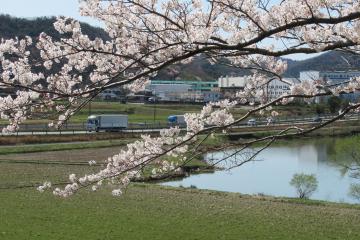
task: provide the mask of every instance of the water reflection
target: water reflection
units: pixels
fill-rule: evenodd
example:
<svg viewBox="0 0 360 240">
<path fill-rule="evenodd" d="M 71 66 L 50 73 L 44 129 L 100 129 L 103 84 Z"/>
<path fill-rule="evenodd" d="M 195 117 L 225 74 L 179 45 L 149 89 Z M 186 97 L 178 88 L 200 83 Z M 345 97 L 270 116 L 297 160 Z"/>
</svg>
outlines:
<svg viewBox="0 0 360 240">
<path fill-rule="evenodd" d="M 355 179 L 350 178 L 348 174 L 343 175 L 339 166 L 330 160 L 333 149 L 334 149 L 335 139 L 304 142 L 297 142 L 289 146 L 272 146 L 260 153 L 257 158 L 259 161 L 250 162 L 238 168 L 233 169 L 229 171 L 218 171 L 212 174 L 207 174 L 193 175 L 182 180 L 164 183 L 165 185 L 190 187 L 190 185 L 194 185 L 198 188 L 225 191 L 238 192 L 248 194 L 256 194 L 261 193 L 269 195 L 279 196 L 296 197 L 295 189 L 288 184 L 294 173 L 300 173 L 315 174 L 319 182 L 318 189 L 311 197 L 313 199 L 326 200 L 330 201 L 355 203 L 356 201 L 348 195 L 349 188 L 351 183 L 357 183 Z M 223 152 L 206 154 L 205 158 L 209 160 L 212 159 L 216 160 L 225 157 Z M 225 154 L 231 154 L 233 150 Z"/>
</svg>

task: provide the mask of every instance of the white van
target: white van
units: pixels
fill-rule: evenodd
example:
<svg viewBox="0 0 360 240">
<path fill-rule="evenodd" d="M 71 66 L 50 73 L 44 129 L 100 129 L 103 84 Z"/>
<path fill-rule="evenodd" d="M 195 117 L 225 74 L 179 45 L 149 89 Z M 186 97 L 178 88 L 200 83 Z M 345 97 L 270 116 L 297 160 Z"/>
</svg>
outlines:
<svg viewBox="0 0 360 240">
<path fill-rule="evenodd" d="M 249 119 L 247 123 L 248 126 L 256 126 L 257 122 L 256 124 L 256 119 L 252 118 L 254 119 Z"/>
</svg>

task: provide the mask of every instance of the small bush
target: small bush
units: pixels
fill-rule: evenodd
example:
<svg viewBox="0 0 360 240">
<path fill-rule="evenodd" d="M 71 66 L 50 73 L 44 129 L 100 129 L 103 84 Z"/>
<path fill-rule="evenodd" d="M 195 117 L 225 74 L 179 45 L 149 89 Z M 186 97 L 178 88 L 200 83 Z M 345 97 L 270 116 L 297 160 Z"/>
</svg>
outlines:
<svg viewBox="0 0 360 240">
<path fill-rule="evenodd" d="M 302 199 L 306 199 L 310 197 L 316 190 L 318 186 L 318 182 L 315 175 L 313 174 L 307 175 L 309 174 L 300 173 L 302 174 L 294 174 L 292 180 L 291 178 L 290 185 L 294 187 L 295 187 L 298 194 L 298 197 Z"/>
</svg>

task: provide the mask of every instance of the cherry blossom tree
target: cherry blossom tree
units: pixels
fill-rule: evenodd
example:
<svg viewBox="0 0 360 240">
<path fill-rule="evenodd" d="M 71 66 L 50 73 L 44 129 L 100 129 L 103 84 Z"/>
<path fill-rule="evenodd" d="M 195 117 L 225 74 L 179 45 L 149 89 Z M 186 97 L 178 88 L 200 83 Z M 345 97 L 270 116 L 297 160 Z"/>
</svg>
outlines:
<svg viewBox="0 0 360 240">
<path fill-rule="evenodd" d="M 301 53 L 309 54 L 333 50 L 358 52 L 360 40 L 360 2 L 353 0 L 183 0 L 80 0 L 80 14 L 100 20 L 109 36 L 109 40 L 97 38 L 91 39 L 82 33 L 79 21 L 59 16 L 53 27 L 64 37 L 55 40 L 43 32 L 36 40 L 26 37 L 22 39 L 2 39 L 0 45 L 0 85 L 17 89 L 17 96 L 0 98 L 0 118 L 9 120 L 9 125 L 1 131 L 6 132 L 16 131 L 23 121 L 31 117 L 34 109 L 46 113 L 57 114 L 57 120 L 48 124 L 59 128 L 75 113 L 105 89 L 124 86 L 134 92 L 144 88 L 150 78 L 160 70 L 173 64 L 190 62 L 195 56 L 203 56 L 215 63 L 220 63 L 251 70 L 245 89 L 237 94 L 237 99 L 207 104 L 200 113 L 186 114 L 187 130 L 184 135 L 179 128 L 164 129 L 158 137 L 144 136 L 106 161 L 103 169 L 96 173 L 83 176 L 69 175 L 69 184 L 62 189 L 52 187 L 50 181 L 43 184 L 38 190 L 53 189 L 54 194 L 66 197 L 83 188 L 97 189 L 106 181 L 118 186 L 112 193 L 117 196 L 130 181 L 139 176 L 144 168 L 150 164 L 156 167 L 151 174 L 159 175 L 176 170 L 196 155 L 202 142 L 216 132 L 226 132 L 240 122 L 258 112 L 268 115 L 278 115 L 270 107 L 279 104 L 286 104 L 297 98 L 311 100 L 315 97 L 356 91 L 359 87 L 360 79 L 355 77 L 345 84 L 330 86 L 321 81 L 291 83 L 290 93 L 271 101 L 267 99 L 264 86 L 275 80 L 286 81 L 282 76 L 288 65 L 281 57 Z M 303 129 L 295 126 L 288 127 L 274 135 L 237 144 L 240 152 L 258 142 L 264 142 L 264 148 L 277 139 L 305 134 L 327 125 L 339 119 L 349 112 L 358 110 L 360 103 L 355 103 L 343 109 L 337 116 L 316 126 Z M 258 99 L 260 104 L 236 120 L 230 111 L 236 104 L 247 102 L 253 104 L 252 99 Z M 163 155 L 177 156 L 183 160 L 176 164 L 161 159 Z M 232 164 L 238 166 L 252 159 L 259 152 L 254 152 L 251 157 Z"/>
</svg>

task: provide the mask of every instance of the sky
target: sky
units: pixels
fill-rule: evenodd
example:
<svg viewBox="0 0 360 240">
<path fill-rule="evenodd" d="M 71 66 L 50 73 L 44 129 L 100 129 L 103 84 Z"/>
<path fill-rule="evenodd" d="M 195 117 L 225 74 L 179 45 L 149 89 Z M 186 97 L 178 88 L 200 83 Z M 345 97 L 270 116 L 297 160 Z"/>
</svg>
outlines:
<svg viewBox="0 0 360 240">
<path fill-rule="evenodd" d="M 83 17 L 79 15 L 78 8 L 78 0 L 0 0 L 0 14 L 8 14 L 17 17 L 27 18 L 31 18 L 47 16 L 59 16 L 59 15 L 71 17 L 78 20 L 89 23 L 94 26 L 102 26 L 99 22 L 93 19 L 87 17 Z M 288 56 L 286 57 L 295 60 L 300 60 L 308 58 L 315 56 L 316 55 L 296 54 L 297 55 Z"/>
</svg>

